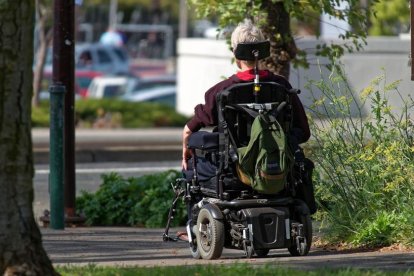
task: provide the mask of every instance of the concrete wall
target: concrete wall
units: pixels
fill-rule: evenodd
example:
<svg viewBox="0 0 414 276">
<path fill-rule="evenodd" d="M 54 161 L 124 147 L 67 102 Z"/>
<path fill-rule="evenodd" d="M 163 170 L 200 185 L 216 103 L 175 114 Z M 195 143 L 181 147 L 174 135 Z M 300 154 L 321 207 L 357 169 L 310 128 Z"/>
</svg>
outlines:
<svg viewBox="0 0 414 276">
<path fill-rule="evenodd" d="M 213 85 L 224 78 L 232 75 L 237 69 L 236 65 L 231 63 L 232 54 L 225 42 L 221 40 L 205 39 L 198 39 L 178 39 L 178 46 L 177 75 L 177 110 L 184 114 L 192 114 L 196 104 L 200 103 L 204 103 L 204 93 Z"/>
<path fill-rule="evenodd" d="M 179 39 L 178 44 L 178 51 L 177 72 L 178 82 L 177 109 L 180 113 L 191 115 L 196 104 L 204 102 L 204 94 L 207 89 L 225 77 L 232 75 L 238 69 L 232 61 L 232 54 L 223 40 L 200 39 Z M 399 90 L 405 97 L 411 93 L 414 84 L 410 79 L 412 69 L 408 66 L 410 47 L 410 40 L 396 38 L 369 38 L 363 51 L 345 54 L 341 59 L 351 87 L 358 93 L 369 84 L 371 80 L 385 72 L 388 83 L 397 80 L 401 80 Z M 297 41 L 298 47 L 306 49 L 311 66 L 307 69 L 291 69 L 290 80 L 293 86 L 302 89 L 300 97 L 305 106 L 309 106 L 313 102 L 312 97 L 305 87 L 308 80 L 319 80 L 328 76 L 329 72 L 319 66 L 326 64 L 328 60 L 314 56 L 314 50 L 319 42 L 313 38 L 304 38 Z M 397 95 L 390 94 L 390 103 L 397 108 L 401 106 L 401 101 Z M 369 113 L 369 107 L 365 106 L 365 111 Z M 318 98 L 318 91 L 313 91 Z M 339 44 L 343 41 L 335 41 Z"/>
</svg>

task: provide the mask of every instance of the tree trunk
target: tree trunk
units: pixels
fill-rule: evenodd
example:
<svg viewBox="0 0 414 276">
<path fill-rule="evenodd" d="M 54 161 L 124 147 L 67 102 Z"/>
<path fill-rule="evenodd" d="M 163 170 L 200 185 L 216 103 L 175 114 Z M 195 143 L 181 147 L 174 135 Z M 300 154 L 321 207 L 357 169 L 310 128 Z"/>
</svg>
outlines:
<svg viewBox="0 0 414 276">
<path fill-rule="evenodd" d="M 39 106 L 39 98 L 41 90 L 43 79 L 43 73 L 47 55 L 48 48 L 52 38 L 53 30 L 49 30 L 47 34 L 39 36 L 40 40 L 38 49 L 36 55 L 36 64 L 35 69 L 33 75 L 33 89 L 32 106 Z M 40 27 L 39 29 L 39 33 L 46 31 Z"/>
<path fill-rule="evenodd" d="M 34 0 L 16 0 L 12 1 L 2 1 L 0 7 L 0 157 L 0 273 L 7 275 L 57 275 L 42 245 L 41 234 L 34 218 L 32 206 L 34 193 L 32 180 L 34 175 L 31 133 L 31 109 L 33 46 Z"/>
<path fill-rule="evenodd" d="M 297 51 L 296 45 L 291 33 L 290 22 L 290 17 L 284 6 L 283 2 L 278 2 L 274 3 L 270 0 L 263 0 L 262 4 L 263 6 L 263 10 L 267 12 L 266 24 L 261 27 L 265 36 L 269 39 L 271 44 L 270 57 L 263 61 L 265 65 L 270 71 L 283 76 L 289 79 L 290 67 L 290 61 L 295 58 Z"/>
</svg>

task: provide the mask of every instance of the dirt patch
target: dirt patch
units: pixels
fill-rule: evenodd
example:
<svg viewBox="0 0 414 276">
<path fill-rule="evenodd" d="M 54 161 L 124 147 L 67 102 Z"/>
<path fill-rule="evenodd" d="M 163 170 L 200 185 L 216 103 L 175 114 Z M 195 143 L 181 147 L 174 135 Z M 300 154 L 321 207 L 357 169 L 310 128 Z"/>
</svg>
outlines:
<svg viewBox="0 0 414 276">
<path fill-rule="evenodd" d="M 312 248 L 316 249 L 330 252 L 335 253 L 335 252 L 340 253 L 351 253 L 374 252 L 405 252 L 414 253 L 414 247 L 410 247 L 403 244 L 398 243 L 387 246 L 370 247 L 368 246 L 360 246 L 356 247 L 356 246 L 349 243 L 329 243 L 323 240 L 319 237 L 314 237 L 314 240 L 312 242 Z"/>
<path fill-rule="evenodd" d="M 385 247 L 383 247 L 378 249 L 379 252 L 395 252 L 393 251 L 402 252 L 409 252 L 413 253 L 414 251 L 414 247 L 410 247 L 402 244 L 395 244 Z"/>
</svg>

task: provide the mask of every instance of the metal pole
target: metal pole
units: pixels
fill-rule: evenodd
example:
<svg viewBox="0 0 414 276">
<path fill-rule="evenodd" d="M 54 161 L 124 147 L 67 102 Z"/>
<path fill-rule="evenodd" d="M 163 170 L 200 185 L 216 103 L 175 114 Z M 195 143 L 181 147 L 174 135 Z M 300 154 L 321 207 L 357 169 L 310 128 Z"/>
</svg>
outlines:
<svg viewBox="0 0 414 276">
<path fill-rule="evenodd" d="M 53 229 L 64 229 L 65 224 L 64 219 L 64 177 L 63 170 L 64 166 L 63 149 L 63 130 L 64 124 L 63 109 L 64 103 L 65 87 L 59 84 L 55 84 L 49 87 L 50 97 L 50 155 L 49 160 L 50 174 L 49 178 L 50 192 L 50 227 Z"/>
<path fill-rule="evenodd" d="M 74 0 L 54 0 L 54 23 L 53 56 L 53 83 L 60 83 L 66 87 L 64 110 L 64 152 L 65 160 L 64 165 L 65 171 L 64 183 L 65 201 L 65 213 L 67 218 L 75 216 L 75 194 L 76 190 L 75 177 L 75 139 L 74 116 L 74 64 L 74 46 L 75 42 L 74 37 Z"/>
<path fill-rule="evenodd" d="M 109 19 L 109 26 L 110 28 L 114 28 L 117 22 L 117 17 L 118 1 L 116 0 L 111 0 L 110 2 Z"/>
</svg>

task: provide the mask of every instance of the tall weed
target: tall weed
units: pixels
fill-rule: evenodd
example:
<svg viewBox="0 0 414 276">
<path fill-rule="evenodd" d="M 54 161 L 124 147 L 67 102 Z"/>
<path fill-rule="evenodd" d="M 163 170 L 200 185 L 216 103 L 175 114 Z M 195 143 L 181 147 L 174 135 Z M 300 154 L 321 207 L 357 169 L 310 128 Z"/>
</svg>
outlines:
<svg viewBox="0 0 414 276">
<path fill-rule="evenodd" d="M 321 90 L 321 96 L 316 97 L 310 113 L 311 129 L 314 138 L 311 144 L 310 156 L 316 162 L 315 178 L 317 199 L 321 208 L 317 216 L 322 222 L 322 228 L 329 241 L 349 242 L 355 245 L 382 246 L 397 243 L 414 244 L 414 175 L 413 123 L 409 112 L 414 103 L 411 97 L 403 98 L 398 89 L 398 81 L 387 84 L 385 73 L 372 81 L 369 86 L 359 93 L 355 93 L 347 83 L 345 75 L 339 68 L 335 68 L 328 80 L 309 83 L 308 89 L 315 95 L 314 91 Z M 399 110 L 392 107 L 389 100 L 391 93 L 399 96 L 403 108 Z M 367 113 L 364 108 L 369 108 Z"/>
</svg>

